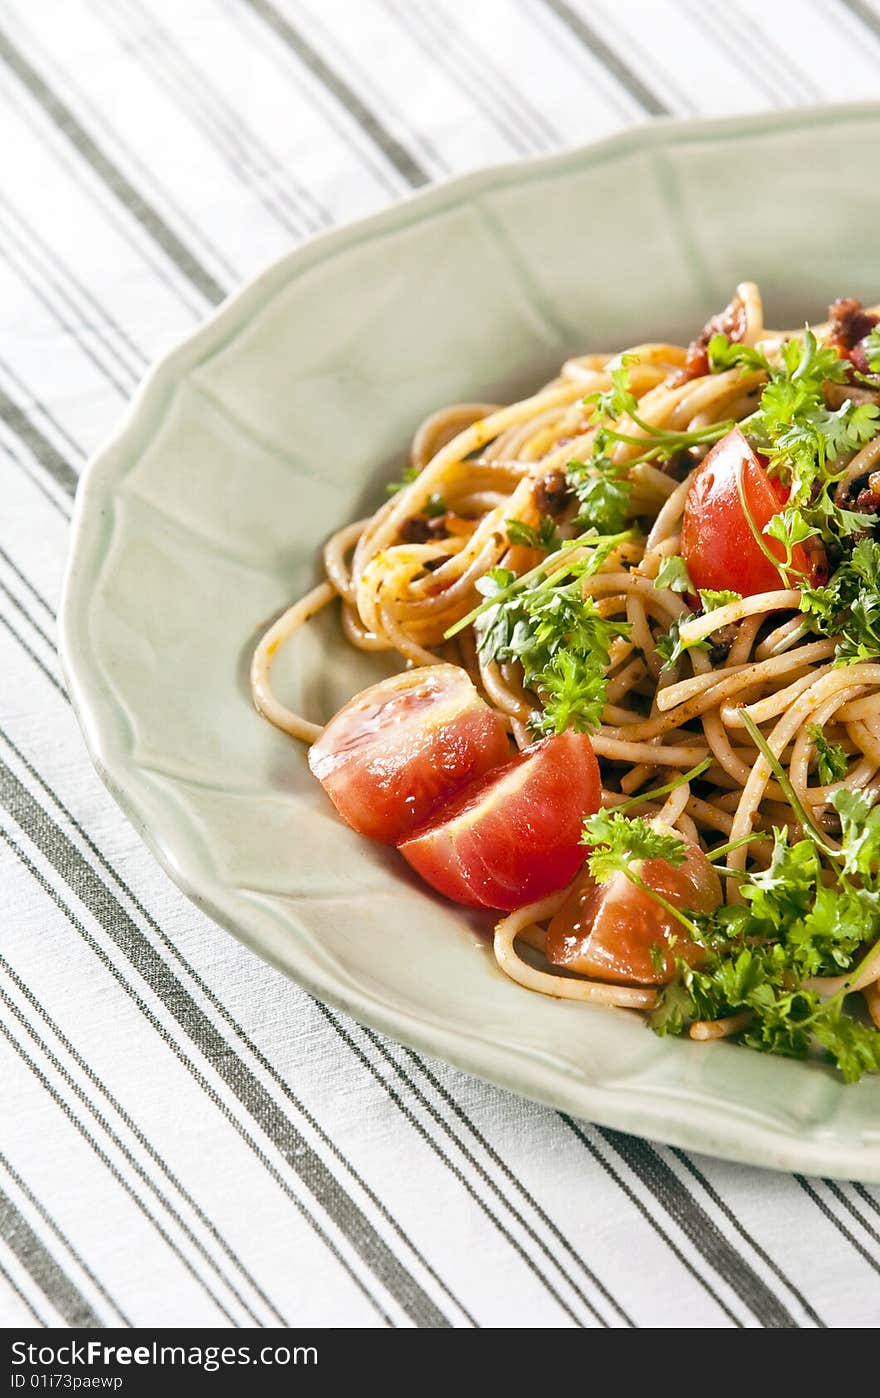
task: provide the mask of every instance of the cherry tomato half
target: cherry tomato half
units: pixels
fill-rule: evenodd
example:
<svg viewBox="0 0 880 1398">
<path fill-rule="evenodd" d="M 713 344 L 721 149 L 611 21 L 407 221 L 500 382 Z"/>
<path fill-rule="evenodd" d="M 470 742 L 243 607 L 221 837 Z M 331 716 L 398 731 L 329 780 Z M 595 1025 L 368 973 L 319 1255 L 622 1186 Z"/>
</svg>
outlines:
<svg viewBox="0 0 880 1398">
<path fill-rule="evenodd" d="M 653 898 L 631 882 L 623 873 L 615 873 L 607 883 L 598 886 L 585 868 L 549 925 L 544 951 L 549 961 L 596 980 L 643 985 L 662 984 L 671 979 L 675 965 L 667 943 L 675 936 L 674 952 L 693 966 L 701 959 L 701 949 L 688 939 L 686 929 Z M 681 911 L 710 912 L 722 904 L 722 890 L 717 874 L 700 848 L 687 840 L 687 854 L 680 867 L 658 858 L 634 862 L 633 869 L 643 882 Z M 658 947 L 665 956 L 662 967 L 652 959 L 651 948 Z"/>
<path fill-rule="evenodd" d="M 509 759 L 510 747 L 504 724 L 480 697 L 465 671 L 456 665 L 443 664 L 397 674 L 359 693 L 332 718 L 309 751 L 309 765 L 346 822 L 361 834 L 388 843 L 397 843 L 427 821 L 437 809 L 477 777 Z"/>
<path fill-rule="evenodd" d="M 432 886 L 447 897 L 464 904 L 510 910 L 546 896 L 563 887 L 574 876 L 586 856 L 580 839 L 584 817 L 598 810 L 600 795 L 600 771 L 588 736 L 568 731 L 538 742 L 470 786 L 424 828 L 400 844 L 400 850 L 412 867 Z"/>
<path fill-rule="evenodd" d="M 782 562 L 786 553 L 780 542 L 766 537 L 762 531 L 771 518 L 785 507 L 789 491 L 778 479 L 770 477 L 738 426 L 715 444 L 698 469 L 688 490 L 681 530 L 681 550 L 693 583 L 699 589 L 735 590 L 745 597 L 786 586 L 777 569 L 762 551 L 743 511 L 737 481 L 740 471 L 744 498 L 755 526 L 770 552 Z M 821 545 L 812 541 L 809 549 L 795 544 L 790 575 L 795 586 L 799 575 L 808 577 L 814 584 L 827 578 L 827 565 Z"/>
</svg>

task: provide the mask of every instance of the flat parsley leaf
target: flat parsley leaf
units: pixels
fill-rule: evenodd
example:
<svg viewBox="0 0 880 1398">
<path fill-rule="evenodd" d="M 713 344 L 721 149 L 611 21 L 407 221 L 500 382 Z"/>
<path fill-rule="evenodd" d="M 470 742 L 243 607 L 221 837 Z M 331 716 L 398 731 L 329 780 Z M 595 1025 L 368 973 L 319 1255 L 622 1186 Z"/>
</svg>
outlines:
<svg viewBox="0 0 880 1398">
<path fill-rule="evenodd" d="M 386 486 L 386 494 L 391 495 L 396 494 L 406 486 L 414 481 L 420 473 L 419 468 L 411 465 L 404 468 L 400 481 L 389 482 Z"/>
<path fill-rule="evenodd" d="M 880 805 L 872 805 L 873 797 L 870 792 L 843 788 L 833 794 L 832 803 L 840 817 L 842 836 L 841 847 L 844 855 L 843 868 L 845 873 L 861 875 L 865 879 L 877 878 L 880 864 Z"/>
<path fill-rule="evenodd" d="M 694 594 L 696 590 L 689 575 L 685 560 L 680 555 L 672 555 L 663 559 L 654 582 L 654 588 L 659 589 L 666 589 L 683 594 L 687 593 Z"/>
<path fill-rule="evenodd" d="M 816 754 L 819 779 L 822 785 L 829 785 L 845 777 L 848 770 L 848 757 L 844 748 L 827 740 L 821 727 L 814 724 L 808 726 L 808 733 L 813 743 Z"/>
<path fill-rule="evenodd" d="M 537 529 L 518 519 L 505 519 L 508 540 L 513 545 L 519 545 L 542 550 L 547 553 L 556 552 L 560 546 L 560 540 L 558 530 L 554 520 L 548 515 L 541 513 Z"/>
</svg>

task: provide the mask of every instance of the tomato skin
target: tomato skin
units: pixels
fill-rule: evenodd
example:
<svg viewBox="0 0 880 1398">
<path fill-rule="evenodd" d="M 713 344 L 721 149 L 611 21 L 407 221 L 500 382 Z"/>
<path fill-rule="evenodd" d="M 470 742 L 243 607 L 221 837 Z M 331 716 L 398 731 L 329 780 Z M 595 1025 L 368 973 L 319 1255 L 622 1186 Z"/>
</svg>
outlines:
<svg viewBox="0 0 880 1398">
<path fill-rule="evenodd" d="M 471 781 L 510 758 L 510 746 L 503 722 L 478 694 L 465 671 L 456 665 L 442 664 L 397 674 L 359 693 L 332 718 L 309 751 L 309 765 L 346 822 L 360 834 L 394 845 L 428 820 L 435 811 Z"/>
<path fill-rule="evenodd" d="M 702 949 L 688 939 L 686 931 L 673 916 L 620 872 L 606 883 L 598 886 L 585 868 L 549 925 L 544 951 L 549 961 L 595 980 L 650 986 L 668 982 L 674 974 L 673 955 L 665 950 L 663 969 L 653 966 L 651 946 L 666 947 L 672 934 L 677 938 L 673 953 L 695 966 L 702 959 Z M 634 862 L 633 869 L 641 879 L 680 911 L 711 912 L 723 902 L 721 886 L 717 874 L 699 847 L 688 841 L 685 861 L 677 868 L 661 858 Z"/>
<path fill-rule="evenodd" d="M 696 589 L 734 590 L 745 596 L 782 589 L 785 585 L 779 573 L 757 543 L 741 505 L 736 478 L 741 467 L 744 497 L 758 532 L 786 505 L 789 491 L 778 479 L 770 477 L 738 426 L 713 446 L 695 473 L 687 495 L 681 531 L 681 551 Z M 828 574 L 823 550 L 814 544 L 809 554 L 802 544 L 793 548 L 792 573 L 809 577 L 814 584 Z M 780 542 L 762 535 L 770 552 L 784 562 L 786 552 Z"/>
<path fill-rule="evenodd" d="M 400 851 L 413 868 L 440 893 L 459 903 L 509 911 L 546 896 L 563 887 L 573 878 L 586 856 L 580 839 L 584 817 L 598 810 L 601 786 L 598 764 L 588 736 L 570 730 L 534 744 L 469 787 L 425 827 L 400 845 Z"/>
</svg>

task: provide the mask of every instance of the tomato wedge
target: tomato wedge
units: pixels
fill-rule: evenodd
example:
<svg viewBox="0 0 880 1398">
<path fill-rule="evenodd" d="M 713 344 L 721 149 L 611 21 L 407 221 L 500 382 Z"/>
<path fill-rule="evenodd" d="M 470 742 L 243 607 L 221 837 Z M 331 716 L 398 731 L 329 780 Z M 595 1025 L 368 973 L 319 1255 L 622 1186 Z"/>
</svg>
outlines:
<svg viewBox="0 0 880 1398">
<path fill-rule="evenodd" d="M 481 699 L 465 671 L 456 665 L 442 664 L 397 674 L 359 693 L 332 718 L 309 751 L 309 765 L 346 822 L 360 833 L 385 843 L 396 843 L 420 826 L 441 806 L 471 781 L 509 759 L 510 747 L 505 727 L 496 713 Z"/>
<path fill-rule="evenodd" d="M 615 873 L 607 883 L 598 886 L 585 868 L 549 925 L 544 951 L 549 961 L 595 980 L 641 985 L 662 984 L 673 978 L 674 961 L 668 943 L 675 935 L 675 954 L 695 966 L 703 954 L 674 917 L 622 873 Z M 722 889 L 716 872 L 700 848 L 688 840 L 685 861 L 677 868 L 662 858 L 641 860 L 632 866 L 644 882 L 680 911 L 711 912 L 722 903 Z M 653 946 L 663 951 L 663 964 L 654 964 L 651 951 Z"/>
<path fill-rule="evenodd" d="M 449 898 L 467 905 L 511 910 L 561 889 L 574 876 L 586 855 L 580 839 L 584 817 L 598 810 L 600 795 L 600 771 L 588 736 L 568 731 L 538 742 L 467 788 L 428 825 L 400 844 L 400 851 L 411 865 L 430 885 Z"/>
<path fill-rule="evenodd" d="M 687 495 L 681 533 L 681 551 L 694 584 L 699 589 L 735 590 L 745 597 L 786 586 L 778 571 L 762 550 L 743 511 L 737 481 L 740 471 L 745 504 L 769 551 L 782 562 L 786 556 L 782 544 L 762 534 L 768 521 L 784 508 L 790 491 L 778 480 L 770 476 L 738 426 L 713 446 L 696 472 Z M 809 551 L 800 543 L 793 548 L 792 577 L 798 574 L 808 577 L 815 584 L 828 575 L 824 552 L 818 543 Z"/>
</svg>

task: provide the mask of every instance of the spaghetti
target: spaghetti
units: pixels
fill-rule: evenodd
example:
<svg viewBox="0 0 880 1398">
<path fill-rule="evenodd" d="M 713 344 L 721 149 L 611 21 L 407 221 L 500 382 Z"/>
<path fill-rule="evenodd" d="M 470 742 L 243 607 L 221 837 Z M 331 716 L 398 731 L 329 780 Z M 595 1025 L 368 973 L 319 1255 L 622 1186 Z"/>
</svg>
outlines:
<svg viewBox="0 0 880 1398">
<path fill-rule="evenodd" d="M 841 655 L 841 635 L 801 609 L 806 586 L 798 558 L 813 557 L 802 527 L 768 548 L 767 532 L 750 526 L 770 566 L 773 584 L 751 594 L 697 595 L 681 563 L 683 517 L 695 474 L 712 443 L 733 424 L 752 422 L 787 346 L 833 342 L 846 369 L 823 388 L 829 419 L 867 404 L 861 436 L 833 459 L 833 501 L 854 519 L 853 536 L 870 533 L 880 496 L 880 425 L 870 405 L 880 403 L 880 385 L 864 352 L 876 314 L 859 310 L 798 337 L 765 330 L 759 290 L 747 282 L 691 346 L 645 342 L 620 355 L 588 354 L 566 360 L 556 378 L 529 398 L 504 406 L 481 402 L 458 404 L 431 415 L 415 433 L 407 479 L 373 515 L 339 530 L 324 547 L 325 579 L 270 627 L 253 656 L 252 687 L 256 706 L 274 725 L 309 743 L 321 733 L 320 725 L 287 709 L 272 692 L 271 667 L 280 647 L 319 610 L 339 598 L 344 636 L 354 647 L 392 652 L 414 667 L 453 662 L 464 668 L 521 750 L 531 742 L 548 697 L 509 650 L 494 654 L 486 639 L 492 599 L 512 595 L 532 576 L 551 581 L 560 569 L 608 627 L 601 714 L 590 735 L 602 772 L 602 805 L 663 823 L 706 851 L 725 842 L 725 902 L 742 906 L 742 876 L 772 860 L 774 826 L 819 836 L 832 852 L 839 847 L 842 819 L 833 799 L 840 790 L 880 794 L 880 651 Z M 547 926 L 566 897 L 565 890 L 502 919 L 494 937 L 498 966 L 521 985 L 551 996 L 648 1009 L 657 1001 L 657 988 L 587 980 L 541 962 Z M 752 1011 L 742 1010 L 690 1024 L 691 1037 L 705 1039 L 746 1032 Z M 871 1016 L 880 1026 L 880 954 L 843 989 L 860 988 Z M 822 540 L 831 560 L 850 567 L 837 524 Z M 840 993 L 842 980 L 819 976 L 819 995 Z M 665 801 L 638 798 L 649 788 L 673 783 Z M 854 345 L 853 317 L 860 314 L 868 328 Z M 810 592 L 831 591 L 824 577 L 811 578 Z M 593 529 L 583 503 L 599 500 Z M 702 763 L 698 777 L 674 782 Z M 567 570 L 589 558 L 582 574 Z"/>
</svg>

